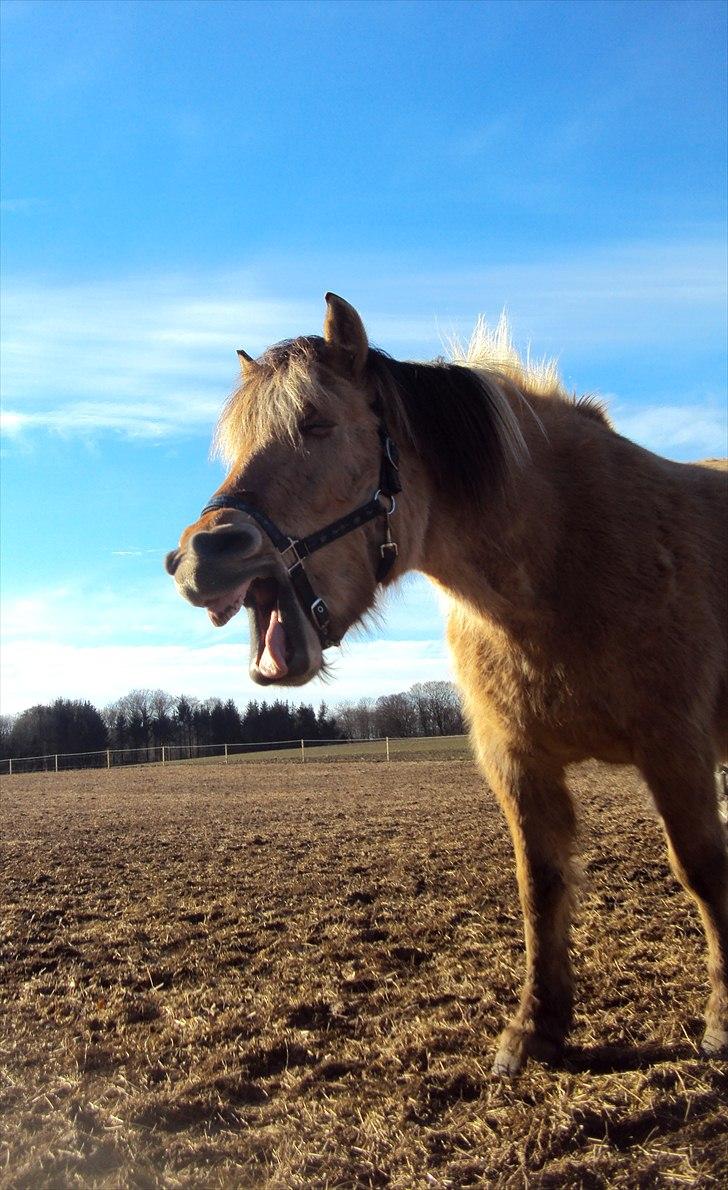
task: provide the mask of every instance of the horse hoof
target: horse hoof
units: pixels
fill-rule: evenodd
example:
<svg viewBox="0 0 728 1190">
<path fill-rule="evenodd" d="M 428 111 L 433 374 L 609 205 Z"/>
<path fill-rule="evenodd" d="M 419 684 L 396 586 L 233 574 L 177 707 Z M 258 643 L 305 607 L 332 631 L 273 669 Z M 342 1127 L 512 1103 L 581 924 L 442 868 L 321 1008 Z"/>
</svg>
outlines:
<svg viewBox="0 0 728 1190">
<path fill-rule="evenodd" d="M 500 1036 L 492 1071 L 494 1075 L 501 1077 L 512 1077 L 520 1072 L 529 1058 L 542 1063 L 551 1064 L 557 1061 L 562 1049 L 562 1040 L 554 1035 L 550 1036 L 521 1025 L 510 1025 Z"/>
<path fill-rule="evenodd" d="M 502 1078 L 512 1078 L 520 1072 L 525 1062 L 525 1056 L 506 1049 L 500 1049 L 497 1053 L 492 1068 L 492 1074 L 497 1077 Z"/>
<path fill-rule="evenodd" d="M 724 1029 L 720 1026 L 707 1027 L 701 1043 L 701 1048 L 702 1052 L 705 1056 L 712 1057 L 728 1054 L 728 1030 Z"/>
</svg>

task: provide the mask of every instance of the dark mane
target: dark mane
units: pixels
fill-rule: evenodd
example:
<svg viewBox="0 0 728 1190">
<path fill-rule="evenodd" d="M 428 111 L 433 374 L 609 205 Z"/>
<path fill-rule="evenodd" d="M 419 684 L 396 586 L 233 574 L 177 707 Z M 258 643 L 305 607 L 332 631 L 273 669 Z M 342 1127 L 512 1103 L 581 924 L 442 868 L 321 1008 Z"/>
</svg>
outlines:
<svg viewBox="0 0 728 1190">
<path fill-rule="evenodd" d="M 574 403 L 575 408 L 584 416 L 588 417 L 602 424 L 608 428 L 613 430 L 613 426 L 603 401 L 599 397 L 592 395 L 585 395 L 578 398 Z"/>
<path fill-rule="evenodd" d="M 509 475 L 525 455 L 525 443 L 504 392 L 496 381 L 461 365 L 440 362 L 426 363 L 398 361 L 377 348 L 370 348 L 367 367 L 395 436 L 408 436 L 426 466 L 441 497 L 453 502 L 478 505 L 504 489 Z"/>
</svg>

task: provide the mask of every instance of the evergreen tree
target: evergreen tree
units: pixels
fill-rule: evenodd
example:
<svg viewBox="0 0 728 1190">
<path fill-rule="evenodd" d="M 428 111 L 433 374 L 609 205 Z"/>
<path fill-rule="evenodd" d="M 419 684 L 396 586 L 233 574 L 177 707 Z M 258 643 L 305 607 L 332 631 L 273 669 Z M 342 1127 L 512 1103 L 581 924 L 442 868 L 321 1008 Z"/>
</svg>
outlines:
<svg viewBox="0 0 728 1190">
<path fill-rule="evenodd" d="M 196 745 L 279 742 L 302 739 L 310 741 L 376 734 L 376 720 L 380 705 L 369 699 L 331 713 L 322 701 L 317 713 L 310 704 L 292 705 L 279 698 L 272 702 L 250 700 L 242 716 L 232 699 L 210 698 L 203 702 L 188 696 L 173 696 L 162 690 L 137 689 L 129 692 L 99 712 L 90 702 L 59 699 L 51 705 L 38 705 L 0 723 L 0 753 L 5 757 L 15 757 L 103 751 L 107 748 L 128 754 L 120 759 L 133 759 L 128 753 L 135 749 L 134 759 L 158 757 L 160 745 L 194 749 Z M 432 700 L 434 682 L 418 688 Z"/>
<path fill-rule="evenodd" d="M 312 706 L 305 704 L 300 704 L 296 709 L 293 718 L 293 734 L 295 738 L 300 738 L 306 740 L 315 740 L 319 737 L 317 717 Z"/>
</svg>

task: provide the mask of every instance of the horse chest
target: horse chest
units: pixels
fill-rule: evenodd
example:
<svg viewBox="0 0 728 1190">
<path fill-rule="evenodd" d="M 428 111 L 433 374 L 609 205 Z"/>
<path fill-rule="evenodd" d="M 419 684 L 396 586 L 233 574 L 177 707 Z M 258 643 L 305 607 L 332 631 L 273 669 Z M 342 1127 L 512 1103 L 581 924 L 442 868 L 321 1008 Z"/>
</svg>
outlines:
<svg viewBox="0 0 728 1190">
<path fill-rule="evenodd" d="M 468 715 L 477 734 L 510 738 L 549 754 L 571 760 L 594 755 L 618 761 L 627 758 L 624 730 L 607 704 L 604 687 L 595 671 L 573 659 L 530 647 L 496 626 L 466 623 L 455 614 L 448 625 L 448 636 Z"/>
</svg>

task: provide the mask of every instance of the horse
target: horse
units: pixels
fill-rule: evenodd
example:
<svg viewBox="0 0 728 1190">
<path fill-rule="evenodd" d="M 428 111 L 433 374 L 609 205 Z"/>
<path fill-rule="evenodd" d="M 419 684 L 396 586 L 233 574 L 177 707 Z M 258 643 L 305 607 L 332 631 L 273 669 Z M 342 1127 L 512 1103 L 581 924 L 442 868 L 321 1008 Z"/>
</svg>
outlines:
<svg viewBox="0 0 728 1190">
<path fill-rule="evenodd" d="M 240 350 L 241 381 L 222 411 L 214 442 L 229 467 L 228 476 L 165 560 L 181 594 L 220 626 L 246 606 L 250 624 L 250 677 L 262 686 L 302 685 L 327 668 L 323 655 L 375 606 L 379 592 L 413 569 L 429 577 L 449 603 L 447 635 L 478 762 L 510 825 L 525 930 L 526 972 L 518 1009 L 499 1037 L 493 1071 L 513 1075 L 530 1059 L 554 1062 L 561 1052 L 574 1016 L 569 934 L 577 873 L 575 808 L 564 777 L 567 766 L 588 759 L 638 766 L 663 822 L 672 870 L 698 905 L 707 941 L 710 988 L 701 1050 L 715 1056 L 728 1045 L 728 851 L 716 801 L 715 764 L 728 753 L 728 708 L 726 595 L 728 591 L 727 476 L 718 465 L 683 464 L 661 458 L 618 434 L 599 400 L 567 393 L 553 364 L 519 359 L 504 321 L 493 332 L 481 320 L 468 347 L 429 363 L 400 361 L 370 345 L 359 313 L 339 296 L 327 293 L 323 335 L 302 336 L 271 346 L 258 360 Z"/>
</svg>

